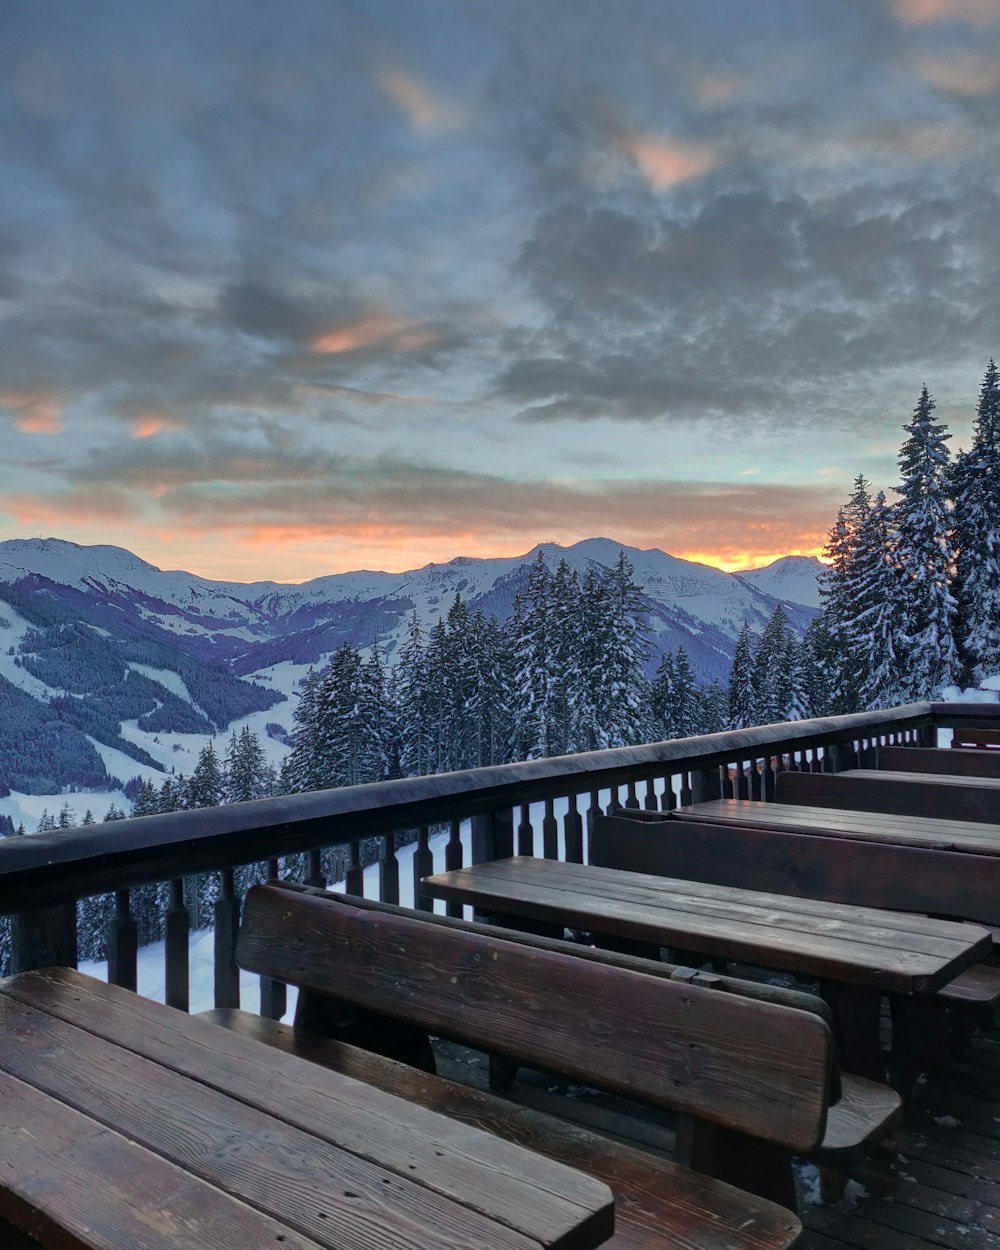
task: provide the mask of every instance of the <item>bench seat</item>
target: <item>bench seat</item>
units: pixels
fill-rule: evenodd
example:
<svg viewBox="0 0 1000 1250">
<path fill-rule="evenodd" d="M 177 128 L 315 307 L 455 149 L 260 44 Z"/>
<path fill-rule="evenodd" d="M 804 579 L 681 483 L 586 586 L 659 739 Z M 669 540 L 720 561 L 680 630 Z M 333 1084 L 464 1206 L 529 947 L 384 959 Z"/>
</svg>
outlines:
<svg viewBox="0 0 1000 1250">
<path fill-rule="evenodd" d="M 612 1250 L 779 1250 L 799 1243 L 802 1225 L 790 1211 L 719 1181 L 640 1150 L 620 1144 L 554 1116 L 526 1108 L 363 1049 L 231 1008 L 202 1012 L 204 1018 L 293 1055 L 337 1070 L 435 1111 L 490 1132 L 583 1171 L 609 1185 L 616 1197 L 616 1232 L 605 1245 Z"/>
</svg>

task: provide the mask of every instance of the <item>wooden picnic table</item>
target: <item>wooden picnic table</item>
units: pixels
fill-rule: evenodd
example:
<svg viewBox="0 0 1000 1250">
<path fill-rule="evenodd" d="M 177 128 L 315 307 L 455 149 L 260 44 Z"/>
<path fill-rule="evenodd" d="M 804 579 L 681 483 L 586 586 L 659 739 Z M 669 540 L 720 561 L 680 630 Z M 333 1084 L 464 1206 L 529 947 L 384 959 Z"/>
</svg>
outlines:
<svg viewBox="0 0 1000 1250">
<path fill-rule="evenodd" d="M 903 913 L 636 872 L 517 856 L 423 878 L 422 892 L 429 897 L 459 902 L 496 913 L 501 923 L 516 927 L 519 921 L 577 928 L 654 948 L 671 947 L 703 957 L 716 956 L 818 979 L 836 1017 L 843 1069 L 876 1080 L 886 1079 L 878 1024 L 883 993 L 924 1000 L 991 952 L 991 934 L 982 927 Z M 894 1048 L 893 1065 L 898 1070 L 910 1070 L 915 1031 L 908 1029 Z"/>
<path fill-rule="evenodd" d="M 302 1250 L 465 1250 L 487 1246 L 505 1250 L 586 1250 L 606 1240 L 613 1232 L 613 1197 L 607 1186 L 573 1169 L 343 1074 L 295 1059 L 295 1074 L 276 1072 L 270 1047 L 68 969 L 49 969 L 0 980 L 0 1246 L 21 1246 L 24 1233 L 58 1250 L 104 1250 L 125 1246 L 153 1250 Z"/>
<path fill-rule="evenodd" d="M 747 800 L 719 799 L 694 804 L 673 810 L 671 817 L 677 820 L 768 829 L 917 847 L 930 850 L 964 851 L 971 853 L 1000 856 L 1000 825 L 932 817 Z"/>
<path fill-rule="evenodd" d="M 504 915 L 580 928 L 655 945 L 680 948 L 893 993 L 927 996 L 990 953 L 991 934 L 977 926 L 905 914 L 639 873 L 525 857 L 515 857 L 425 877 L 421 886 L 424 896 L 459 902 Z"/>
</svg>

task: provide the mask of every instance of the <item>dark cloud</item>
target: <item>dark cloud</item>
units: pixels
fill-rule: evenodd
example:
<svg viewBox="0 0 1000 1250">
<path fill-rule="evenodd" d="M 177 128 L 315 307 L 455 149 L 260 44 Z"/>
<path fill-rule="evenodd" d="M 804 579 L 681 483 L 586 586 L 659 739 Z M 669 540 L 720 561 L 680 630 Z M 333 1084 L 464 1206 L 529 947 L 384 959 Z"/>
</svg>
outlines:
<svg viewBox="0 0 1000 1250">
<path fill-rule="evenodd" d="M 433 515 L 411 490 L 454 492 L 434 507 L 457 528 L 494 489 L 476 474 L 487 463 L 526 523 L 590 523 L 586 488 L 559 490 L 555 514 L 530 499 L 542 475 L 586 465 L 605 422 L 615 456 L 634 440 L 641 460 L 661 423 L 691 446 L 742 443 L 753 462 L 780 444 L 809 477 L 822 463 L 817 429 L 892 438 L 924 378 L 953 411 L 997 349 L 1000 122 L 1000 27 L 981 21 L 979 0 L 887 0 L 879 4 L 656 0 L 519 0 L 472 6 L 453 0 L 299 0 L 292 10 L 252 0 L 136 5 L 129 0 L 6 0 L 0 66 L 0 391 L 13 397 L 18 450 L 0 473 L 0 490 L 19 488 L 22 469 L 50 493 L 116 476 L 124 491 L 164 490 L 158 509 L 224 515 L 225 496 L 300 518 L 340 515 L 338 499 L 365 513 Z M 419 474 L 371 469 L 389 449 L 424 466 Z M 675 488 L 694 515 L 705 496 Z M 59 423 L 59 450 L 35 445 Z M 802 512 L 813 492 L 784 499 Z"/>
</svg>

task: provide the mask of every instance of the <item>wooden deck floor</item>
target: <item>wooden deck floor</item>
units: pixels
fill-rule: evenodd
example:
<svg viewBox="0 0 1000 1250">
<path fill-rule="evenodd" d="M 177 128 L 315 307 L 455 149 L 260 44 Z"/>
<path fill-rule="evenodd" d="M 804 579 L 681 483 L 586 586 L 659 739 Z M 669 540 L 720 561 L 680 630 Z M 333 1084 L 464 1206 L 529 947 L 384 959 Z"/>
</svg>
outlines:
<svg viewBox="0 0 1000 1250">
<path fill-rule="evenodd" d="M 898 1137 L 898 1155 L 870 1159 L 856 1169 L 845 1199 L 834 1207 L 818 1204 L 815 1173 L 802 1169 L 803 1219 L 808 1230 L 801 1250 L 933 1250 L 1000 1250 L 1000 1030 L 974 1040 L 967 1061 L 955 1062 L 917 1087 Z M 523 1070 L 507 1098 L 573 1119 L 609 1136 L 670 1156 L 674 1139 L 671 1118 L 582 1087 L 563 1085 L 538 1073 Z M 485 1088 L 488 1079 L 483 1056 L 448 1043 L 439 1047 L 440 1075 Z"/>
</svg>

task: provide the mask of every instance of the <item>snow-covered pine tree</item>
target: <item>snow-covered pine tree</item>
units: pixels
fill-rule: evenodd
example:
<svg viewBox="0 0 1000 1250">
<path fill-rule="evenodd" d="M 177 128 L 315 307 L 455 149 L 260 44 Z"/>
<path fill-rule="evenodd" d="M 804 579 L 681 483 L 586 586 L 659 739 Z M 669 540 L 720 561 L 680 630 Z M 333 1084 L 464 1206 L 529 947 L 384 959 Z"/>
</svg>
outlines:
<svg viewBox="0 0 1000 1250">
<path fill-rule="evenodd" d="M 311 666 L 301 683 L 297 704 L 293 712 L 292 749 L 282 762 L 281 786 L 283 793 L 298 793 L 310 791 L 321 787 L 317 766 L 318 734 L 317 711 L 317 696 L 320 680 L 319 675 Z"/>
<path fill-rule="evenodd" d="M 829 654 L 834 667 L 835 713 L 849 713 L 858 710 L 860 703 L 860 690 L 864 674 L 856 622 L 859 598 L 856 561 L 859 538 L 867 523 L 871 508 L 870 487 L 863 475 L 858 475 L 854 482 L 851 496 L 847 504 L 839 510 L 825 549 L 828 565 L 820 577 L 820 591 L 826 627 L 832 646 Z"/>
<path fill-rule="evenodd" d="M 528 759 L 543 757 L 551 753 L 553 711 L 551 683 L 553 636 L 550 590 L 551 577 L 540 548 L 529 571 L 526 589 L 515 599 L 515 611 L 511 621 L 515 670 L 515 704 L 518 710 L 515 720 L 515 758 Z"/>
<path fill-rule="evenodd" d="M 321 788 L 333 788 L 357 784 L 362 778 L 363 735 L 361 721 L 361 659 L 358 651 L 350 642 L 344 642 L 334 653 L 328 666 L 322 674 L 316 696 L 316 756 L 314 764 Z"/>
<path fill-rule="evenodd" d="M 966 684 L 1000 671 L 1000 372 L 991 357 L 981 386 L 971 447 L 957 456 L 952 478 L 954 535 L 956 550 L 955 596 L 957 605 L 956 635 L 961 657 L 962 678 Z"/>
<path fill-rule="evenodd" d="M 226 758 L 224 802 L 231 803 L 248 801 L 263 797 L 262 776 L 265 764 L 264 751 L 258 736 L 245 724 L 237 737 L 235 732 L 231 735 Z"/>
<path fill-rule="evenodd" d="M 648 683 L 645 673 L 645 664 L 649 657 L 648 628 L 645 620 L 641 586 L 634 581 L 634 569 L 624 551 L 620 549 L 615 565 L 607 576 L 609 610 L 609 640 L 605 650 L 603 670 L 599 674 L 599 696 L 605 708 L 605 731 L 608 746 L 617 747 L 631 745 L 647 740 L 649 734 L 644 712 L 648 704 Z"/>
<path fill-rule="evenodd" d="M 672 651 L 665 649 L 662 654 L 650 687 L 650 716 L 654 734 L 658 739 L 667 740 L 677 736 L 673 714 L 677 677 L 674 656 Z"/>
<path fill-rule="evenodd" d="M 792 699 L 792 678 L 794 637 L 781 604 L 778 603 L 762 633 L 754 656 L 753 671 L 754 700 L 760 723 L 765 724 L 788 720 Z"/>
<path fill-rule="evenodd" d="M 884 492 L 878 491 L 859 530 L 853 562 L 852 579 L 855 608 L 851 631 L 860 709 L 872 709 L 894 706 L 901 701 L 900 664 L 897 658 L 897 648 L 907 648 L 900 618 L 899 578 L 895 558 L 895 539 L 892 527 L 892 513 L 886 503 Z"/>
<path fill-rule="evenodd" d="M 933 420 L 934 401 L 924 385 L 910 424 L 903 426 L 909 436 L 899 451 L 901 485 L 895 489 L 901 497 L 893 509 L 897 539 L 894 559 L 899 570 L 900 626 L 895 653 L 901 667 L 900 696 L 903 702 L 933 698 L 958 676 L 959 661 L 952 628 L 956 605 L 950 589 L 954 560 L 947 501 L 949 466 L 946 426 Z"/>
<path fill-rule="evenodd" d="M 421 776 L 431 771 L 429 741 L 429 704 L 427 666 L 424 639 L 415 609 L 408 624 L 407 635 L 401 646 L 396 671 L 396 683 L 401 771 L 404 776 Z"/>
<path fill-rule="evenodd" d="M 752 635 L 748 621 L 744 622 L 737 639 L 728 688 L 728 724 L 731 729 L 746 728 L 758 724 L 758 712 L 754 687 L 754 664 Z"/>
<path fill-rule="evenodd" d="M 807 698 L 810 717 L 833 715 L 836 695 L 837 658 L 825 615 L 821 613 L 807 627 L 803 641 L 803 651 L 807 682 Z"/>
</svg>

